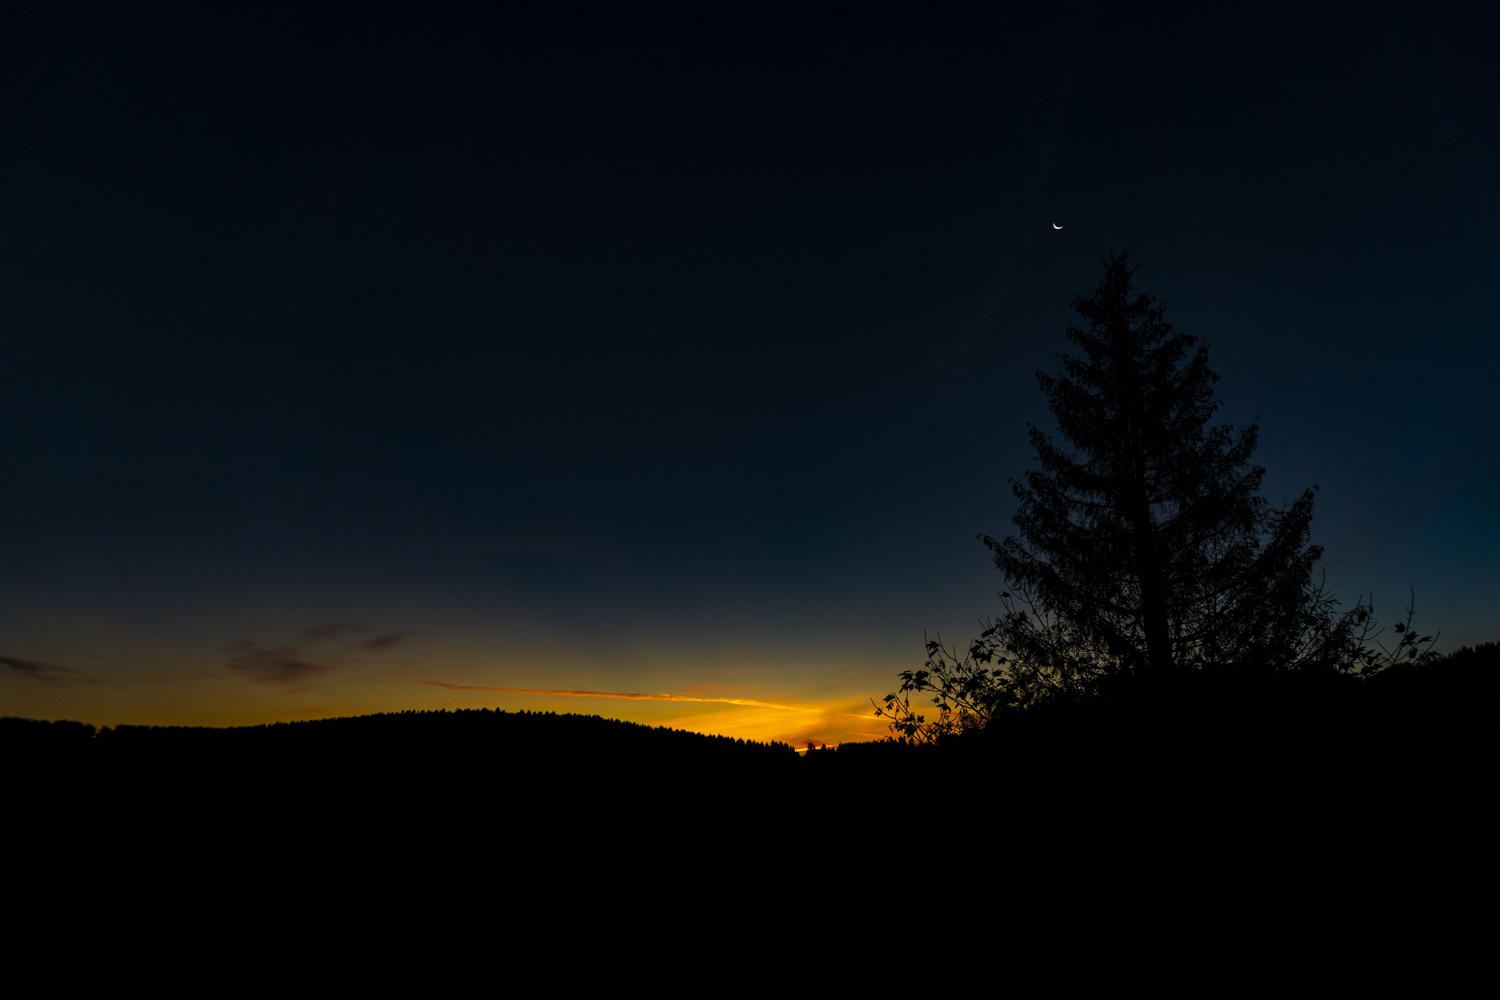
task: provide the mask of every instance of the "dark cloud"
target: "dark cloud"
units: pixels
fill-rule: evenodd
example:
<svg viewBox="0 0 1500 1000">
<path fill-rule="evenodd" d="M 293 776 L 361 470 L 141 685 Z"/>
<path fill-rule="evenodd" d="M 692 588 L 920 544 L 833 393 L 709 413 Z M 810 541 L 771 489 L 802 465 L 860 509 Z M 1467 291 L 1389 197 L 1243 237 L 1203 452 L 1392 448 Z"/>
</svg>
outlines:
<svg viewBox="0 0 1500 1000">
<path fill-rule="evenodd" d="M 360 644 L 360 648 L 374 652 L 385 652 L 406 639 L 410 633 L 389 633 L 365 641 Z"/>
<path fill-rule="evenodd" d="M 8 668 L 37 681 L 50 684 L 57 683 L 64 678 L 57 675 L 69 673 L 66 669 L 55 665 L 5 656 L 0 656 L 0 666 Z"/>
<path fill-rule="evenodd" d="M 302 655 L 298 646 L 292 645 L 265 648 L 245 640 L 240 640 L 231 646 L 232 653 L 227 664 L 229 668 L 243 673 L 257 681 L 276 683 L 290 683 L 306 679 L 328 671 L 335 665 L 327 660 L 319 662 Z"/>
<path fill-rule="evenodd" d="M 353 637 L 373 631 L 365 626 L 336 622 L 316 625 L 304 630 L 290 643 L 266 646 L 247 640 L 238 640 L 228 647 L 227 667 L 260 682 L 288 684 L 306 680 L 334 670 L 344 660 L 354 655 L 383 653 L 407 638 L 411 633 L 388 633 L 359 641 Z"/>
</svg>

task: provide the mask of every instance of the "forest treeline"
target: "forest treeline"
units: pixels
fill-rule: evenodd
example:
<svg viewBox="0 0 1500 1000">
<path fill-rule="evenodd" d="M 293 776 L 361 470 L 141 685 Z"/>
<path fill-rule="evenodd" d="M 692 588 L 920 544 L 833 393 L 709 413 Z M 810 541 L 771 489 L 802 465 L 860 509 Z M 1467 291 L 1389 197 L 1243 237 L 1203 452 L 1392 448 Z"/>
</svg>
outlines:
<svg viewBox="0 0 1500 1000">
<path fill-rule="evenodd" d="M 474 709 L 453 711 L 414 711 L 242 727 L 116 726 L 99 728 L 79 722 L 0 718 L 0 749 L 7 763 L 6 793 L 23 825 L 36 820 L 74 832 L 104 826 L 133 842 L 183 833 L 224 840 L 243 850 L 295 854 L 311 831 L 327 837 L 431 838 L 435 831 L 471 831 L 554 850 L 553 837 L 577 836 L 577 828 L 711 812 L 749 794 L 764 800 L 771 786 L 795 784 L 799 755 L 785 743 L 761 743 L 583 715 Z"/>
<path fill-rule="evenodd" d="M 375 766 L 381 761 L 442 759 L 454 770 L 500 768 L 509 771 L 586 774 L 645 766 L 679 772 L 736 770 L 788 777 L 800 770 L 900 766 L 900 761 L 927 761 L 946 748 L 949 757 L 983 753 L 980 747 L 1016 742 L 1057 743 L 1064 738 L 1080 753 L 1115 742 L 1117 729 L 1148 728 L 1174 741 L 1187 729 L 1219 734 L 1220 743 L 1246 731 L 1258 732 L 1254 752 L 1267 754 L 1272 737 L 1295 741 L 1304 751 L 1319 742 L 1332 754 L 1368 755 L 1374 742 L 1388 748 L 1464 738 L 1482 744 L 1500 732 L 1500 643 L 1490 642 L 1387 669 L 1370 679 L 1336 674 L 1239 675 L 1205 672 L 1186 676 L 1169 692 L 1157 687 L 1147 701 L 1133 687 L 1085 701 L 1055 704 L 996 718 L 991 726 L 921 746 L 888 740 L 846 744 L 800 754 L 787 743 L 751 741 L 587 715 L 477 709 L 400 712 L 238 727 L 96 726 L 75 721 L 0 717 L 0 746 L 14 763 L 91 765 L 144 764 L 167 771 L 225 767 L 239 763 L 258 769 L 287 761 Z M 1127 741 L 1139 746 L 1151 742 L 1144 732 Z M 1112 753 L 1130 753 L 1122 743 Z"/>
<path fill-rule="evenodd" d="M 607 760 L 689 759 L 712 763 L 737 759 L 790 760 L 796 756 L 790 744 L 763 743 L 586 715 L 520 711 L 515 713 L 486 709 L 420 710 L 237 727 L 200 727 L 121 725 L 100 728 L 70 720 L 48 721 L 7 717 L 0 720 L 0 741 L 11 753 L 79 748 L 96 760 L 148 755 L 203 755 L 224 760 L 244 755 L 254 758 L 285 753 L 338 755 L 372 753 L 432 755 L 477 752 L 552 766 Z"/>
<path fill-rule="evenodd" d="M 1497 826 L 1489 807 L 1500 723 L 1500 644 L 1490 643 L 1361 678 L 1291 673 L 1256 686 L 1203 671 L 1175 698 L 1147 702 L 1130 693 L 1036 706 L 926 745 L 883 740 L 809 751 L 580 715 L 474 710 L 400 713 L 225 729 L 90 725 L 9 718 L 0 720 L 0 749 L 7 764 L 4 790 L 13 828 L 24 843 L 67 845 L 71 856 L 148 857 L 177 868 L 193 857 L 213 871 L 230 857 L 288 869 L 353 848 L 527 864 L 608 863 L 689 858 L 702 867 L 776 857 L 778 864 L 846 865 L 851 843 L 868 859 L 898 843 L 924 857 L 925 845 L 954 842 L 1039 846 L 1044 855 L 1126 851 L 1187 864 L 1222 860 L 1215 830 L 1261 845 L 1261 864 L 1306 863 L 1306 837 L 1345 850 L 1379 853 L 1391 816 L 1417 817 L 1432 835 L 1488 836 Z M 1285 839 L 1291 823 L 1303 839 Z"/>
</svg>

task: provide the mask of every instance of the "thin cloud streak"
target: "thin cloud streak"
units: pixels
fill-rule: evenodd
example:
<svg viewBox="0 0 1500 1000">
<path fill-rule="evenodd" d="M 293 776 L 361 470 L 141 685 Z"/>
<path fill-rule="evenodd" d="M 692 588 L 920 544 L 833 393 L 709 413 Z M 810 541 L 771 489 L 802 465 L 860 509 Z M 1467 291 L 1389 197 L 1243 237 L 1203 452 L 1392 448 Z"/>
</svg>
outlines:
<svg viewBox="0 0 1500 1000">
<path fill-rule="evenodd" d="M 69 673 L 68 669 L 56 665 L 7 656 L 0 656 L 0 665 L 16 672 L 25 677 L 47 684 L 58 683 L 62 678 L 56 675 Z"/>
<path fill-rule="evenodd" d="M 290 684 L 330 672 L 350 655 L 384 653 L 403 641 L 412 633 L 405 632 L 388 633 L 355 643 L 352 637 L 371 631 L 367 626 L 331 621 L 304 629 L 292 642 L 278 646 L 263 647 L 249 640 L 238 640 L 227 647 L 229 658 L 226 664 L 228 668 L 263 683 Z M 315 656 L 307 654 L 314 645 L 324 650 Z"/>
<path fill-rule="evenodd" d="M 822 713 L 822 709 L 768 702 L 751 699 L 722 697 L 699 697 L 680 695 L 607 692 L 546 689 L 523 689 L 491 686 L 461 685 L 435 681 L 409 680 L 409 684 L 437 687 L 455 691 L 608 698 L 628 700 L 643 700 L 696 703 L 718 703 L 749 707 L 769 708 L 790 711 Z"/>
</svg>

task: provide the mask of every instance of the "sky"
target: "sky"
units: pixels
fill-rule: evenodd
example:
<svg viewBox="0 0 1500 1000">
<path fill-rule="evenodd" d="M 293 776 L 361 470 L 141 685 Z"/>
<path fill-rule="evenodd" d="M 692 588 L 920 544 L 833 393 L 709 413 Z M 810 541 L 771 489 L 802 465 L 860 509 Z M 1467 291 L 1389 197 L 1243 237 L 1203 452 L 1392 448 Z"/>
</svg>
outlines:
<svg viewBox="0 0 1500 1000">
<path fill-rule="evenodd" d="M 964 646 L 1005 585 L 977 536 L 1011 533 L 1012 480 L 1034 466 L 1026 423 L 1054 429 L 1035 374 L 1060 370 L 1073 295 L 1096 285 L 1105 253 L 1127 249 L 1175 328 L 1207 343 L 1225 423 L 1259 422 L 1265 496 L 1279 505 L 1318 485 L 1313 530 L 1328 588 L 1350 607 L 1362 594 L 1388 622 L 1416 595 L 1416 624 L 1446 649 L 1500 638 L 1500 434 L 1495 425 L 1500 126 L 1494 7 L 1426 2 L 1204 7 L 1137 3 L 766 5 L 514 5 L 485 15 L 369 5 L 18 4 L 0 41 L 0 470 L 0 714 L 134 724 L 237 725 L 409 709 L 464 708 L 576 712 L 797 745 L 881 737 L 871 704 L 924 660 L 924 636 Z"/>
</svg>

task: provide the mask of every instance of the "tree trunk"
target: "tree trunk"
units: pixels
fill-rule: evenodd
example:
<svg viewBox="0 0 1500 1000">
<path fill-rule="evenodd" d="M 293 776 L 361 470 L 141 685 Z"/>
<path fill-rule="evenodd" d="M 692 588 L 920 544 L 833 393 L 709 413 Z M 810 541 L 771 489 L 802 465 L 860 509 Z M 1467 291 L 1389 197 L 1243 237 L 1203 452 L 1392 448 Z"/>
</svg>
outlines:
<svg viewBox="0 0 1500 1000">
<path fill-rule="evenodd" d="M 1171 674 L 1174 665 L 1165 582 L 1143 484 L 1138 481 L 1132 484 L 1133 495 L 1130 499 L 1133 528 L 1137 579 L 1140 587 L 1140 615 L 1146 646 L 1146 661 L 1143 665 L 1144 672 L 1157 679 Z"/>
</svg>

